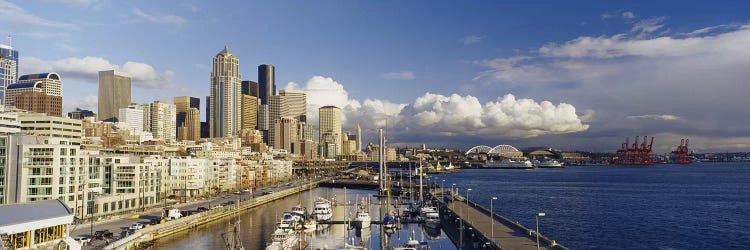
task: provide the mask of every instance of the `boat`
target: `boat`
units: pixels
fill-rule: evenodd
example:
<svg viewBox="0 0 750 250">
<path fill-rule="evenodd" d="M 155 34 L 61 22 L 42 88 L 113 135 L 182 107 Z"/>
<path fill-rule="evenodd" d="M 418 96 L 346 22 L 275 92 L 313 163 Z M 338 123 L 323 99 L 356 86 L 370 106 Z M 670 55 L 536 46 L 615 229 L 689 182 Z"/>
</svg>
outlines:
<svg viewBox="0 0 750 250">
<path fill-rule="evenodd" d="M 504 160 L 500 162 L 496 162 L 490 161 L 482 165 L 483 168 L 506 169 L 532 169 L 535 167 L 534 166 L 531 161 L 526 160 L 524 161 L 516 161 L 508 159 L 504 159 Z"/>
<path fill-rule="evenodd" d="M 300 204 L 294 207 L 293 206 L 291 213 L 297 215 L 301 217 L 305 217 L 306 212 L 306 208 Z"/>
<path fill-rule="evenodd" d="M 331 202 L 321 197 L 317 197 L 319 198 L 315 201 L 313 211 L 313 216 L 314 214 L 316 220 L 321 221 L 327 221 L 331 220 L 332 216 Z"/>
<path fill-rule="evenodd" d="M 420 208 L 420 213 L 422 216 L 426 216 L 427 213 L 437 213 L 438 211 L 436 207 L 432 206 L 422 206 L 424 207 Z"/>
<path fill-rule="evenodd" d="M 279 227 L 283 227 L 285 229 L 289 229 L 289 228 L 298 230 L 302 229 L 303 225 L 302 225 L 304 222 L 302 217 L 296 214 L 288 213 L 290 212 L 285 212 L 282 217 L 280 224 L 279 222 Z"/>
<path fill-rule="evenodd" d="M 396 227 L 396 220 L 390 215 L 386 215 L 383 219 L 383 226 L 387 229 L 391 229 Z"/>
<path fill-rule="evenodd" d="M 303 226 L 306 229 L 315 229 L 317 226 L 317 221 L 311 216 L 309 216 L 309 217 L 305 219 Z"/>
<path fill-rule="evenodd" d="M 538 168 L 559 168 L 563 167 L 563 164 L 555 160 L 547 160 L 543 161 L 534 161 L 534 166 Z"/>
<path fill-rule="evenodd" d="M 368 211 L 367 211 L 366 207 L 362 206 L 359 206 L 355 216 L 355 223 L 357 227 L 362 228 L 369 228 L 371 223 L 371 218 Z"/>
<path fill-rule="evenodd" d="M 434 228 L 438 228 L 440 225 L 440 220 L 439 213 L 437 212 L 427 212 L 425 215 L 425 226 L 427 227 Z"/>
<path fill-rule="evenodd" d="M 286 230 L 277 228 L 272 235 L 272 243 L 266 247 L 266 250 L 289 250 L 293 249 L 296 244 L 297 238 L 296 233 L 292 230 Z"/>
</svg>

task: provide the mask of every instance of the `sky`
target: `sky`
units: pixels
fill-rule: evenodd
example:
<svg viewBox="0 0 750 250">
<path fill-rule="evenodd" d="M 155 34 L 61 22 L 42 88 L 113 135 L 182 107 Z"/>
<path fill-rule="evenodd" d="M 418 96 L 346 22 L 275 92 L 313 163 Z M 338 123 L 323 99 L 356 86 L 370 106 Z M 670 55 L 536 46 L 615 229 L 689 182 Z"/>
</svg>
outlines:
<svg viewBox="0 0 750 250">
<path fill-rule="evenodd" d="M 276 66 L 277 89 L 300 89 L 308 91 L 308 113 L 313 124 L 317 122 L 317 107 L 333 104 L 344 109 L 344 131 L 352 131 L 355 124 L 360 123 L 365 133 L 365 142 L 374 141 L 376 128 L 387 127 L 389 144 L 469 149 L 473 146 L 509 144 L 518 148 L 542 146 L 566 150 L 615 151 L 627 137 L 655 136 L 654 150 L 663 153 L 674 149 L 682 138 L 690 138 L 691 148 L 697 152 L 750 151 L 750 113 L 747 99 L 750 83 L 750 3 L 739 1 L 347 1 L 222 1 L 0 0 L 0 34 L 11 34 L 13 47 L 20 51 L 20 74 L 57 71 L 63 79 L 64 111 L 78 107 L 96 111 L 97 70 L 119 69 L 133 76 L 133 102 L 144 103 L 156 100 L 171 102 L 174 96 L 208 96 L 212 57 L 226 46 L 239 57 L 242 79 L 257 80 L 257 65 L 268 63 Z"/>
</svg>

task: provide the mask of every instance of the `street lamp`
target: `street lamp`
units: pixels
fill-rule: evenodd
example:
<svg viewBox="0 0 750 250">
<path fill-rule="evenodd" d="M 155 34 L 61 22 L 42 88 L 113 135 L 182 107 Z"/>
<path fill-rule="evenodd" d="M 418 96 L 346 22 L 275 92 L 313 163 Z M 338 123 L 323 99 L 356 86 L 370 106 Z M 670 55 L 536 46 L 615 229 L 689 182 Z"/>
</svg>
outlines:
<svg viewBox="0 0 750 250">
<path fill-rule="evenodd" d="M 471 188 L 468 188 L 466 193 L 467 193 L 466 197 L 467 211 L 466 216 L 467 214 L 467 220 L 471 223 L 469 211 L 468 209 L 470 208 L 469 205 L 469 191 L 473 191 L 472 190 Z"/>
<path fill-rule="evenodd" d="M 444 193 L 444 189 L 443 189 L 445 181 L 445 179 L 443 179 L 441 183 L 441 193 Z"/>
<path fill-rule="evenodd" d="M 491 239 L 494 240 L 494 220 L 495 222 L 494 215 L 493 204 L 493 200 L 497 200 L 497 197 L 492 197 L 490 201 L 491 208 L 490 209 L 491 230 Z"/>
<path fill-rule="evenodd" d="M 541 249 L 540 248 L 539 237 L 539 217 L 544 217 L 546 214 L 543 212 L 538 212 L 535 217 L 536 217 L 536 234 L 537 250 Z"/>
</svg>

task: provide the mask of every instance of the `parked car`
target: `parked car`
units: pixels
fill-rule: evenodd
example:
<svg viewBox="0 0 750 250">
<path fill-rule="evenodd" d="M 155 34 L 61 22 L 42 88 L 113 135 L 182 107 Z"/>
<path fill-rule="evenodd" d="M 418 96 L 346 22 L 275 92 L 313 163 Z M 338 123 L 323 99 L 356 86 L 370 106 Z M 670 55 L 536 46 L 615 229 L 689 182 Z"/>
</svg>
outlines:
<svg viewBox="0 0 750 250">
<path fill-rule="evenodd" d="M 143 228 L 143 225 L 139 223 L 135 223 L 133 224 L 128 228 L 131 230 L 139 230 Z"/>
<path fill-rule="evenodd" d="M 97 239 L 105 238 L 109 238 L 114 236 L 114 234 L 108 230 L 99 230 L 94 233 L 94 237 Z"/>
<path fill-rule="evenodd" d="M 205 207 L 198 207 L 197 210 L 199 212 L 203 212 L 209 210 Z"/>
<path fill-rule="evenodd" d="M 178 209 L 168 209 L 163 212 L 162 218 L 169 220 L 178 219 L 182 217 L 182 214 L 180 210 Z"/>
</svg>

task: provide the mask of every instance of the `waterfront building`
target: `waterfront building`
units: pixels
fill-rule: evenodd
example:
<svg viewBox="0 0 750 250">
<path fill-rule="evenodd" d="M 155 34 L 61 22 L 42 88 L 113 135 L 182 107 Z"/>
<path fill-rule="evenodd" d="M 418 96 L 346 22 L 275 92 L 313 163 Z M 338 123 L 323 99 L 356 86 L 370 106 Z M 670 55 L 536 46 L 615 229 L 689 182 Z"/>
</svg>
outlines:
<svg viewBox="0 0 750 250">
<path fill-rule="evenodd" d="M 67 139 L 74 145 L 80 145 L 83 134 L 82 127 L 82 121 L 80 120 L 64 117 L 50 116 L 40 113 L 18 113 L 18 119 L 21 125 L 21 131 L 26 134 L 48 136 Z"/>
<path fill-rule="evenodd" d="M 0 235 L 3 235 L 2 247 L 6 249 L 80 249 L 81 245 L 68 235 L 69 227 L 74 221 L 74 215 L 66 204 L 62 200 L 56 199 L 4 205 L 0 205 L 0 225 Z M 61 245 L 66 247 L 59 248 Z"/>
<path fill-rule="evenodd" d="M 0 134 L 4 134 L 21 133 L 21 124 L 18 118 L 18 113 L 11 107 L 7 107 L 0 105 Z"/>
<path fill-rule="evenodd" d="M 77 119 L 81 120 L 87 117 L 94 117 L 97 115 L 92 111 L 79 108 L 76 108 L 75 111 L 68 112 L 68 117 L 73 119 Z"/>
<path fill-rule="evenodd" d="M 118 113 L 119 120 L 120 123 L 124 123 L 128 126 L 129 130 L 132 134 L 141 135 L 144 131 L 144 116 L 145 118 L 144 110 L 144 106 L 142 105 L 132 104 L 125 108 L 121 108 Z"/>
<path fill-rule="evenodd" d="M 14 106 L 16 96 L 26 92 L 39 92 L 47 95 L 59 97 L 59 103 L 55 104 L 60 107 L 60 115 L 61 117 L 62 94 L 62 83 L 59 74 L 52 72 L 48 73 L 32 74 L 20 76 L 16 84 L 8 85 L 5 91 L 5 106 Z"/>
<path fill-rule="evenodd" d="M 191 108 L 186 111 L 181 113 L 184 113 L 184 121 L 182 125 L 178 129 L 178 139 L 181 141 L 187 140 L 190 141 L 197 141 L 201 138 L 200 135 L 200 111 L 196 108 Z"/>
<path fill-rule="evenodd" d="M 163 140 L 167 142 L 172 142 L 176 140 L 176 105 L 165 103 L 160 101 L 156 101 L 152 103 L 143 105 L 144 113 L 144 129 L 151 132 L 154 138 Z"/>
<path fill-rule="evenodd" d="M 239 132 L 241 124 L 241 120 L 240 116 L 241 110 L 241 76 L 239 70 L 239 58 L 230 52 L 226 45 L 223 50 L 216 55 L 213 60 L 213 69 L 211 73 L 210 121 L 210 137 L 227 137 L 236 136 Z"/>
<path fill-rule="evenodd" d="M 193 197 L 202 196 L 213 193 L 232 190 L 236 189 L 237 182 L 238 164 L 233 158 L 199 158 L 187 156 L 173 157 L 157 156 L 144 157 L 143 161 L 161 170 L 162 180 L 161 189 L 165 194 L 181 197 Z"/>
<path fill-rule="evenodd" d="M 258 83 L 253 81 L 245 80 L 246 81 L 242 81 L 241 92 L 242 95 L 251 95 L 249 96 L 259 97 L 259 85 Z"/>
<path fill-rule="evenodd" d="M 112 70 L 107 71 L 99 71 L 98 100 L 98 120 L 102 121 L 115 122 L 119 121 L 119 109 L 128 107 L 131 103 L 131 80 L 130 76 L 123 72 Z"/>
<path fill-rule="evenodd" d="M 0 104 L 5 104 L 6 87 L 16 83 L 18 74 L 18 61 L 19 55 L 18 51 L 13 49 L 11 46 L 0 44 Z"/>
<path fill-rule="evenodd" d="M 250 129 L 254 130 L 258 128 L 258 119 L 259 99 L 255 96 L 250 95 L 246 94 L 242 94 L 242 102 L 241 119 L 242 123 L 241 130 Z"/>
<path fill-rule="evenodd" d="M 276 149 L 284 149 L 291 152 L 292 150 L 292 144 L 297 141 L 297 120 L 293 118 L 289 117 L 282 117 L 275 120 L 274 125 L 274 133 L 273 142 L 272 146 Z"/>
<path fill-rule="evenodd" d="M 270 64 L 263 64 L 258 66 L 258 79 L 259 97 L 262 105 L 268 105 L 269 99 L 272 96 L 276 95 L 275 74 L 275 67 Z"/>
<path fill-rule="evenodd" d="M 41 92 L 26 92 L 19 94 L 14 97 L 15 101 L 14 102 L 17 109 L 38 113 L 44 113 L 51 116 L 62 116 L 62 97 L 58 96 L 48 95 Z"/>
<path fill-rule="evenodd" d="M 342 152 L 341 146 L 342 124 L 341 109 L 334 106 L 326 106 L 319 108 L 319 144 L 324 147 L 321 153 L 327 158 L 333 159 Z"/>
</svg>

